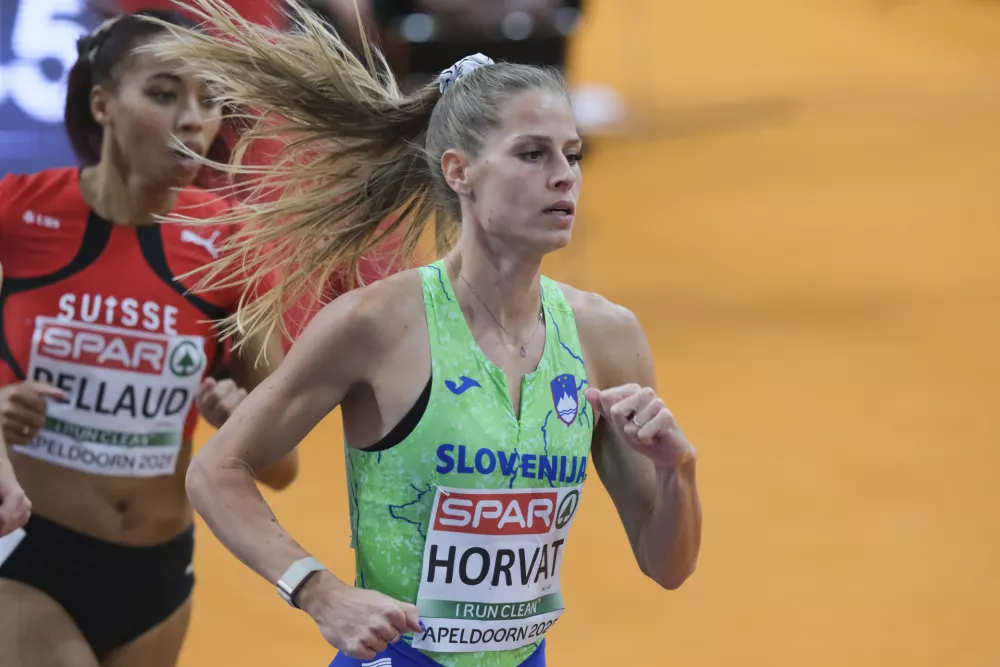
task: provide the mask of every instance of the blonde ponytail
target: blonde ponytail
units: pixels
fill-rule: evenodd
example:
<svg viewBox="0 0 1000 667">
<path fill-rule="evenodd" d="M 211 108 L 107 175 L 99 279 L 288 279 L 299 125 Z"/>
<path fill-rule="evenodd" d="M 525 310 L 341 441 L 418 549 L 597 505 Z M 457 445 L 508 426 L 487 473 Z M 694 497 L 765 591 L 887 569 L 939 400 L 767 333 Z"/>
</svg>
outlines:
<svg viewBox="0 0 1000 667">
<path fill-rule="evenodd" d="M 401 237 L 400 254 L 411 257 L 434 214 L 433 184 L 423 152 L 423 139 L 439 92 L 431 85 L 411 97 L 404 96 L 390 77 L 377 75 L 372 51 L 366 47 L 368 63 L 362 63 L 327 25 L 297 3 L 289 3 L 295 32 L 281 33 L 249 24 L 220 0 L 196 0 L 195 13 L 209 25 L 210 33 L 169 27 L 178 39 L 161 41 L 154 48 L 159 56 L 183 59 L 187 68 L 211 80 L 221 101 L 244 111 L 231 117 L 240 130 L 230 163 L 206 165 L 229 176 L 229 184 L 216 189 L 223 196 L 240 195 L 242 206 L 222 216 L 200 222 L 183 215 L 168 216 L 167 222 L 239 224 L 243 226 L 220 247 L 220 258 L 199 272 L 196 289 L 243 288 L 245 296 L 238 311 L 222 323 L 224 335 L 239 334 L 239 338 L 283 328 L 282 312 L 306 294 L 320 289 L 335 271 L 344 272 L 352 285 L 359 281 L 359 262 L 387 236 Z M 284 145 L 272 164 L 245 165 L 245 153 L 255 141 L 277 139 Z M 451 235 L 441 217 L 434 236 L 446 246 Z M 270 290 L 261 289 L 277 267 L 282 279 Z"/>
<path fill-rule="evenodd" d="M 364 43 L 365 63 L 356 57 L 336 33 L 296 0 L 286 0 L 291 31 L 279 32 L 248 23 L 221 0 L 188 0 L 205 25 L 201 32 L 167 25 L 177 40 L 165 40 L 152 47 L 159 56 L 183 59 L 188 69 L 212 82 L 221 103 L 244 111 L 229 119 L 239 127 L 239 137 L 229 164 L 207 163 L 230 178 L 219 194 L 240 195 L 242 208 L 205 222 L 244 225 L 221 248 L 221 258 L 205 268 L 196 287 L 209 290 L 240 285 L 245 293 L 238 312 L 223 322 L 223 334 L 243 338 L 284 328 L 282 312 L 309 292 L 317 293 L 334 272 L 345 272 L 352 284 L 359 282 L 359 261 L 389 236 L 400 238 L 400 256 L 410 259 L 432 223 L 436 248 L 442 254 L 453 244 L 459 221 L 458 199 L 444 181 L 439 162 L 444 151 L 454 147 L 475 155 L 487 130 L 499 124 L 498 107 L 507 95 L 537 86 L 565 90 L 560 75 L 554 71 L 522 65 L 492 64 L 463 75 L 442 94 L 436 81 L 407 97 L 399 90 L 381 56 Z M 284 145 L 272 164 L 243 165 L 245 152 L 254 141 L 278 138 Z M 277 266 L 282 278 L 271 290 L 261 289 Z M 167 220 L 197 223 L 194 219 L 174 215 Z"/>
</svg>

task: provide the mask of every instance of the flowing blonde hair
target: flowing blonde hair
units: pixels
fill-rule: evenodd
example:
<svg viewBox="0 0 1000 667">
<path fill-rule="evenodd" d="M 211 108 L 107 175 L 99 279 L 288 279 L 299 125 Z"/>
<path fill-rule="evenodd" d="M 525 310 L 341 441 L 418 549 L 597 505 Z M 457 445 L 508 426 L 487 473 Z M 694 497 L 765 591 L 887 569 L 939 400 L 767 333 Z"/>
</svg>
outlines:
<svg viewBox="0 0 1000 667">
<path fill-rule="evenodd" d="M 362 61 L 329 26 L 296 0 L 285 0 L 290 31 L 280 32 L 246 22 L 222 0 L 188 0 L 203 25 L 201 31 L 166 25 L 176 38 L 151 46 L 159 56 L 184 60 L 186 69 L 211 81 L 218 99 L 233 110 L 227 121 L 238 126 L 238 139 L 228 164 L 205 163 L 229 177 L 225 195 L 239 194 L 243 205 L 221 216 L 202 221 L 176 215 L 166 218 L 174 222 L 243 225 L 220 248 L 220 258 L 206 267 L 196 289 L 243 288 L 239 310 L 221 323 L 224 336 L 239 335 L 236 345 L 252 335 L 284 330 L 283 311 L 309 292 L 323 287 L 334 272 L 345 272 L 352 287 L 360 282 L 359 261 L 390 235 L 400 239 L 400 256 L 412 258 L 420 240 L 433 225 L 436 251 L 443 254 L 454 243 L 460 220 L 458 197 L 445 182 L 441 168 L 442 153 L 453 148 L 475 157 L 488 131 L 500 125 L 499 109 L 505 99 L 516 93 L 537 88 L 566 93 L 562 76 L 553 69 L 506 63 L 489 64 L 463 75 L 442 94 L 436 80 L 408 96 L 401 92 L 381 55 L 364 42 Z M 244 156 L 252 142 L 277 138 L 284 145 L 271 164 L 245 165 Z M 271 289 L 261 290 L 279 263 L 283 269 L 281 278 Z"/>
</svg>

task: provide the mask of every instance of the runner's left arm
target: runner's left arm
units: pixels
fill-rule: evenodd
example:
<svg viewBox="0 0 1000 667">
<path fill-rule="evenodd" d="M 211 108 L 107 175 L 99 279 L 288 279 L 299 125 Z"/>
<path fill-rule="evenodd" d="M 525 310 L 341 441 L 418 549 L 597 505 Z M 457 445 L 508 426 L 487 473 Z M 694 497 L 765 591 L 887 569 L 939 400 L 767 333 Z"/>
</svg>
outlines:
<svg viewBox="0 0 1000 667">
<path fill-rule="evenodd" d="M 596 469 L 616 507 L 641 570 L 663 587 L 672 590 L 680 586 L 695 569 L 700 546 L 701 510 L 695 475 L 696 453 L 657 394 L 655 371 L 651 352 L 641 325 L 631 312 L 601 299 L 582 319 L 580 331 L 585 353 L 593 362 L 591 376 L 600 384 L 587 389 L 587 398 L 601 418 L 596 426 L 592 446 L 592 458 Z"/>
</svg>

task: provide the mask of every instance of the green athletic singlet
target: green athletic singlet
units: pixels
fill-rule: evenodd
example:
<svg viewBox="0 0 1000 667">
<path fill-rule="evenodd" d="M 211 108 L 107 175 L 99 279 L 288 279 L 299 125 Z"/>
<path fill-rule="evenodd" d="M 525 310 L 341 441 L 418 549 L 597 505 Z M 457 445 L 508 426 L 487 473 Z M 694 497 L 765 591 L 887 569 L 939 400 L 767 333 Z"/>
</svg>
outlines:
<svg viewBox="0 0 1000 667">
<path fill-rule="evenodd" d="M 431 392 L 424 415 L 407 438 L 383 452 L 365 452 L 346 447 L 348 485 L 356 568 L 356 584 L 417 605 L 426 631 L 405 639 L 447 667 L 505 667 L 517 665 L 530 655 L 562 612 L 560 572 L 570 525 L 580 502 L 593 428 L 592 412 L 582 394 L 587 382 L 573 313 L 558 285 L 543 276 L 540 284 L 546 324 L 544 351 L 536 371 L 523 378 L 520 420 L 513 411 L 504 373 L 486 358 L 472 335 L 441 260 L 420 269 L 432 359 Z"/>
</svg>

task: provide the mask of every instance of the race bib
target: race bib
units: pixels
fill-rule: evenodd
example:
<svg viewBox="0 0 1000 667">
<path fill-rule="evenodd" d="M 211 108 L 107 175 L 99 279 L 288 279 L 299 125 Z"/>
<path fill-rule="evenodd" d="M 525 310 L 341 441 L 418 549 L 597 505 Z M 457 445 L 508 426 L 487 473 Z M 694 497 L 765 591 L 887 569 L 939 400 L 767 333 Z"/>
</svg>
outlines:
<svg viewBox="0 0 1000 667">
<path fill-rule="evenodd" d="M 437 489 L 425 547 L 421 582 L 416 602 L 426 630 L 421 636 L 414 635 L 413 647 L 438 652 L 464 652 L 509 650 L 538 642 L 564 612 L 559 577 L 569 529 L 581 499 L 581 485 L 566 488 L 510 490 Z"/>
<path fill-rule="evenodd" d="M 203 337 L 158 334 L 38 316 L 33 336 L 28 378 L 63 388 L 69 399 L 64 403 L 49 399 L 46 426 L 30 444 L 13 447 L 19 453 L 89 473 L 125 477 L 150 477 L 174 474 L 182 442 L 185 421 L 198 388 L 206 362 Z"/>
</svg>

